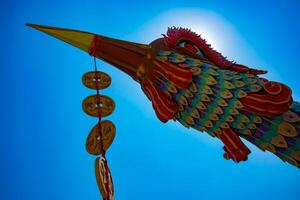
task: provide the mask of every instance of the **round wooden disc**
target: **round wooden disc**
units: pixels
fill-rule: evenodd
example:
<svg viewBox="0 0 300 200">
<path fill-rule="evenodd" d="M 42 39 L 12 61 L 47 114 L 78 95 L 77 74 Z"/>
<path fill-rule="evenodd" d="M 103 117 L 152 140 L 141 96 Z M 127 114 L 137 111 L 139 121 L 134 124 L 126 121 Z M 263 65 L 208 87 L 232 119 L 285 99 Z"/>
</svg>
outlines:
<svg viewBox="0 0 300 200">
<path fill-rule="evenodd" d="M 98 81 L 98 89 L 103 89 L 108 87 L 111 83 L 111 77 L 107 74 L 106 73 L 97 71 L 96 74 L 93 70 L 92 72 L 88 72 L 83 75 L 82 78 L 82 83 L 87 87 L 91 89 L 97 89 L 96 84 L 96 83 L 95 75 L 97 75 Z"/>
<path fill-rule="evenodd" d="M 82 105 L 84 112 L 91 116 L 98 117 L 97 99 L 97 95 L 91 95 L 84 99 Z M 103 117 L 110 115 L 114 110 L 115 108 L 115 104 L 113 100 L 109 97 L 104 95 L 100 95 L 100 99 L 101 115 Z"/>
<path fill-rule="evenodd" d="M 95 173 L 98 186 L 104 200 L 113 200 L 114 198 L 114 188 L 111 174 L 105 158 L 101 157 L 102 158 L 97 158 L 95 161 Z"/>
<path fill-rule="evenodd" d="M 96 124 L 90 132 L 86 140 L 86 150 L 91 154 L 95 155 L 99 155 L 102 153 L 101 149 L 100 132 L 99 128 L 100 128 L 99 124 Z M 109 148 L 113 141 L 116 133 L 116 129 L 114 124 L 110 121 L 109 120 L 105 120 L 100 122 L 101 126 L 102 142 L 103 148 L 105 151 Z"/>
</svg>

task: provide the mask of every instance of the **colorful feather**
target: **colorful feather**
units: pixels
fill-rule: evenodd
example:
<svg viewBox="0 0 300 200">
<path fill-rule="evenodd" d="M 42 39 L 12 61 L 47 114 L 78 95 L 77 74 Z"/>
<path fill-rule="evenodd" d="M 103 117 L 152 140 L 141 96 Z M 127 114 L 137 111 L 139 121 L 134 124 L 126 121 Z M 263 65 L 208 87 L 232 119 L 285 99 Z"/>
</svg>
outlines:
<svg viewBox="0 0 300 200">
<path fill-rule="evenodd" d="M 160 83 L 156 86 L 163 92 L 169 94 L 174 101 L 178 103 L 181 108 L 174 118 L 187 127 L 191 127 L 200 131 L 205 131 L 211 135 L 221 137 L 220 132 L 229 131 L 231 135 L 235 134 L 249 141 L 259 147 L 260 149 L 269 151 L 273 153 L 283 160 L 288 162 L 298 167 L 300 162 L 300 139 L 299 135 L 300 125 L 300 116 L 299 118 L 300 108 L 299 103 L 295 102 L 288 111 L 278 116 L 263 116 L 246 110 L 243 102 L 244 98 L 252 94 L 257 94 L 265 88 L 266 81 L 254 75 L 221 69 L 213 65 L 180 54 L 160 51 L 159 58 L 170 63 L 187 66 L 191 68 L 199 68 L 200 73 L 193 76 L 193 82 L 188 89 L 183 89 L 175 86 L 168 80 L 162 77 Z M 232 158 L 237 162 L 247 159 L 247 154 L 250 153 L 246 148 L 245 155 L 240 158 Z M 232 155 L 227 155 L 230 159 Z M 238 144 L 242 147 L 245 145 Z"/>
</svg>

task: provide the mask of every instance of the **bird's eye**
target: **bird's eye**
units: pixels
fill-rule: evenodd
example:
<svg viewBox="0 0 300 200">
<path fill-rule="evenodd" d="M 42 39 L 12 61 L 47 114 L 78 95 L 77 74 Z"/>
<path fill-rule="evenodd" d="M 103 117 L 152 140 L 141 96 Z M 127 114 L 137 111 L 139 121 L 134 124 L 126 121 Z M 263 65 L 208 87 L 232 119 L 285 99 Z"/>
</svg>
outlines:
<svg viewBox="0 0 300 200">
<path fill-rule="evenodd" d="M 182 42 L 178 44 L 178 46 L 184 48 L 186 43 L 187 42 Z"/>
<path fill-rule="evenodd" d="M 204 55 L 200 49 L 195 45 L 191 43 L 184 41 L 185 42 L 181 42 L 178 44 L 178 48 L 179 47 L 183 48 L 191 52 L 196 54 L 202 58 L 205 58 Z"/>
</svg>

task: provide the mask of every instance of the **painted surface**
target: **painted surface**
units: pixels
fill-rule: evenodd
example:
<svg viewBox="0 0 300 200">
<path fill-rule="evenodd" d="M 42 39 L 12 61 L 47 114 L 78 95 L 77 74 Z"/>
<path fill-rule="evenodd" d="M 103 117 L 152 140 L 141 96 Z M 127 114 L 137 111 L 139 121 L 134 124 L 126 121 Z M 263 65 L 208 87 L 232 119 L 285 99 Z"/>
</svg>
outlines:
<svg viewBox="0 0 300 200">
<path fill-rule="evenodd" d="M 86 89 L 81 82 L 82 74 L 92 69 L 92 58 L 83 52 L 25 26 L 27 22 L 79 29 L 135 42 L 148 43 L 165 32 L 168 26 L 187 26 L 199 33 L 220 52 L 226 56 L 248 66 L 268 70 L 267 78 L 285 83 L 293 89 L 295 100 L 300 100 L 298 53 L 300 28 L 297 24 L 300 18 L 299 10 L 300 4 L 290 0 L 284 3 L 268 2 L 263 3 L 253 2 L 244 3 L 213 1 L 174 1 L 170 2 L 152 1 L 148 3 L 92 1 L 82 4 L 72 1 L 13 1 L 0 4 L 0 14 L 2 45 L 0 52 L 2 63 L 0 68 L 2 93 L 1 131 L 0 184 L 1 199 L 13 200 L 18 199 L 99 199 L 99 194 L 94 175 L 94 158 L 85 152 L 85 140 L 90 129 L 96 122 L 84 114 L 81 108 L 82 98 L 94 92 Z M 115 184 L 116 199 L 222 199 L 299 199 L 297 190 L 300 176 L 299 169 L 284 163 L 269 153 L 264 153 L 250 145 L 252 152 L 247 163 L 238 164 L 222 159 L 222 143 L 212 139 L 207 135 L 183 127 L 178 123 L 170 122 L 163 125 L 156 117 L 150 103 L 143 94 L 138 84 L 123 73 L 104 63 L 99 63 L 100 69 L 111 75 L 113 85 L 102 93 L 112 96 L 117 104 L 114 114 L 108 118 L 116 123 L 117 133 L 114 143 L 109 150 L 108 157 Z"/>
</svg>

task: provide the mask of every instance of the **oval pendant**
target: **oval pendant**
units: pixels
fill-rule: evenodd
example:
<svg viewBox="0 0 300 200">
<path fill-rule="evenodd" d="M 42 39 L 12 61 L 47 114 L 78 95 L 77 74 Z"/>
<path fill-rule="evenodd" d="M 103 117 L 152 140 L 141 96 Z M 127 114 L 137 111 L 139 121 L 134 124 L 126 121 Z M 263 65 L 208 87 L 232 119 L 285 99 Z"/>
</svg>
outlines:
<svg viewBox="0 0 300 200">
<path fill-rule="evenodd" d="M 95 161 L 95 173 L 98 186 L 104 200 L 113 200 L 114 198 L 114 187 L 112 179 L 111 173 L 107 164 L 107 162 L 105 158 L 101 157 L 102 158 L 97 158 Z"/>
<path fill-rule="evenodd" d="M 99 113 L 98 114 L 97 99 L 97 95 L 91 95 L 84 99 L 82 105 L 84 112 L 91 116 L 98 117 Z M 103 117 L 110 115 L 114 110 L 115 108 L 115 104 L 113 100 L 109 97 L 104 95 L 100 95 L 100 99 L 101 115 Z"/>
<path fill-rule="evenodd" d="M 82 82 L 87 88 L 94 89 L 103 89 L 109 87 L 111 83 L 111 77 L 107 74 L 106 73 L 97 71 L 97 73 L 93 72 L 89 72 L 85 73 L 82 77 Z M 97 87 L 96 84 L 96 77 L 97 79 Z"/>
<path fill-rule="evenodd" d="M 93 128 L 90 132 L 86 140 L 86 148 L 87 152 L 93 155 L 99 155 L 103 153 L 102 150 L 102 149 L 105 151 L 109 148 L 113 141 L 116 133 L 116 130 L 115 126 L 112 122 L 108 120 L 103 120 L 105 121 L 102 121 L 93 127 Z M 102 135 L 102 138 L 99 136 Z M 101 129 L 100 131 L 100 127 L 101 125 Z"/>
</svg>

